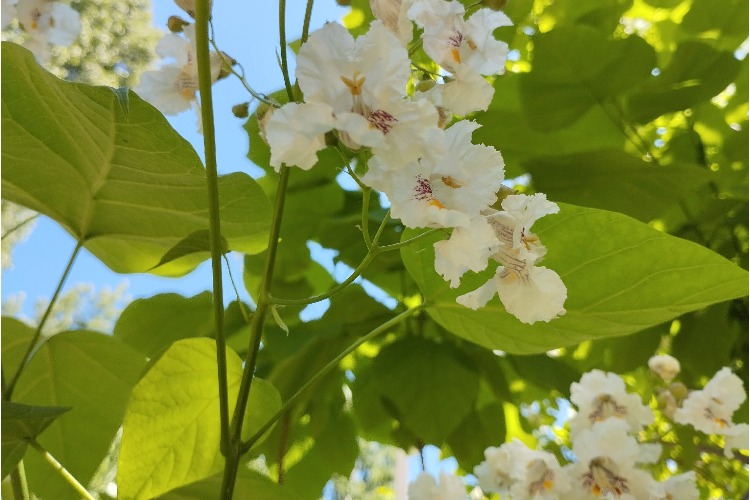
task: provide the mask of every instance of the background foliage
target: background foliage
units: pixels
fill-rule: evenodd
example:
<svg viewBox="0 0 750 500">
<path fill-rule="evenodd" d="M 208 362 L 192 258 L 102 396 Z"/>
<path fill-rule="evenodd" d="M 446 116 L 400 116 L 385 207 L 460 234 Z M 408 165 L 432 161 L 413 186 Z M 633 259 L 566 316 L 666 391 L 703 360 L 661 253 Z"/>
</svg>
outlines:
<svg viewBox="0 0 750 500">
<path fill-rule="evenodd" d="M 483 450 L 515 437 L 565 456 L 568 443 L 565 430 L 552 424 L 571 383 L 593 367 L 624 374 L 631 386 L 649 398 L 655 384 L 644 363 L 657 351 L 671 351 L 683 364 L 682 382 L 699 387 L 722 366 L 729 366 L 748 384 L 747 298 L 748 238 L 748 109 L 747 2 L 731 0 L 509 0 L 504 8 L 515 24 L 495 33 L 512 47 L 507 74 L 494 79 L 495 97 L 489 110 L 474 117 L 482 125 L 474 139 L 501 150 L 516 190 L 545 193 L 563 209 L 534 226 L 550 249 L 545 265 L 558 271 L 569 288 L 568 315 L 549 324 L 521 325 L 496 305 L 473 313 L 453 301 L 474 282 L 454 292 L 433 270 L 430 240 L 376 257 L 362 277 L 385 292 L 374 298 L 357 283 L 334 297 L 322 317 L 303 323 L 296 305 L 277 309 L 289 335 L 273 320 L 266 321 L 257 372 L 260 404 L 251 396 L 250 415 L 270 415 L 304 383 L 355 340 L 407 308 L 424 301 L 425 311 L 361 346 L 285 412 L 268 436 L 246 456 L 255 466 L 240 473 L 236 498 L 261 490 L 269 498 L 315 498 L 334 474 L 349 476 L 360 455 L 360 439 L 411 449 L 435 444 L 468 472 L 483 458 Z M 3 199 L 39 211 L 59 223 L 114 271 L 184 274 L 207 257 L 204 173 L 197 155 L 157 112 L 133 93 L 60 82 L 42 73 L 28 52 L 3 44 Z M 217 416 L 213 357 L 211 296 L 162 295 L 133 302 L 121 315 L 111 335 L 79 330 L 50 332 L 19 379 L 11 401 L 42 408 L 29 411 L 36 425 L 2 433 L 21 440 L 30 433 L 85 485 L 92 481 L 124 419 L 126 428 L 118 474 L 121 497 L 205 498 L 218 488 L 217 441 L 175 439 L 193 424 L 166 429 L 153 417 L 136 422 L 138 416 L 160 413 L 148 404 L 156 374 L 171 402 L 200 399 Z M 328 149 L 312 171 L 291 173 L 272 292 L 280 298 L 303 298 L 327 291 L 336 280 L 310 255 L 310 241 L 336 251 L 335 261 L 354 268 L 366 257 L 360 229 L 361 192 L 340 187 L 341 158 Z M 250 159 L 266 171 L 259 180 L 235 173 L 222 179 L 222 227 L 228 249 L 246 253 L 243 283 L 257 298 L 270 210 L 278 184 L 254 115 L 247 120 Z M 728 463 L 715 454 L 717 443 L 686 428 L 665 428 L 657 420 L 649 437 L 669 442 L 656 475 L 667 475 L 666 458 L 679 471 L 696 468 L 704 496 L 739 498 L 747 492 L 747 456 Z M 148 53 L 119 39 L 103 52 L 96 35 L 82 40 L 57 62 L 84 82 L 122 84 L 135 74 Z M 30 486 L 40 498 L 78 498 L 68 485 L 55 478 L 34 451 L 21 452 Z M 4 316 L 2 345 L 4 377 L 15 372 L 35 327 Z M 229 347 L 244 359 L 251 336 L 241 304 L 235 301 L 225 309 Z M 345 22 L 355 34 L 363 31 L 373 17 L 365 0 L 354 0 Z M 380 242 L 390 245 L 410 236 L 397 221 L 389 221 Z M 167 452 L 180 472 L 167 478 L 158 467 L 140 467 Z M 129 422 L 136 441 L 158 434 L 167 443 L 152 450 L 127 443 Z M 120 33 L 124 17 L 114 17 L 111 31 L 96 12 L 88 21 L 103 32 Z M 373 196 L 369 213 L 372 235 L 386 211 Z M 15 466 L 3 460 L 3 475 Z M 745 402 L 739 421 L 748 421 Z"/>
</svg>

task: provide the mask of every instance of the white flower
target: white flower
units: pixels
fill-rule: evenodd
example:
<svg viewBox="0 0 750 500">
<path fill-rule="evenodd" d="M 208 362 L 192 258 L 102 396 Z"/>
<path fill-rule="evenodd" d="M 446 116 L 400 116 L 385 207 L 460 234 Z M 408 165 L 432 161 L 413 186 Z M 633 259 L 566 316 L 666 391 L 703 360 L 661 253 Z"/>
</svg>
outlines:
<svg viewBox="0 0 750 500">
<path fill-rule="evenodd" d="M 341 25 L 329 23 L 311 35 L 310 39 L 301 47 L 297 60 L 296 76 L 307 103 L 316 102 L 330 106 L 341 141 L 351 149 L 357 149 L 362 146 L 371 147 L 374 155 L 380 155 L 388 169 L 395 169 L 428 153 L 436 141 L 438 117 L 436 108 L 426 101 L 412 101 L 406 97 L 406 85 L 410 76 L 410 62 L 406 50 L 381 22 L 375 20 L 366 34 L 356 39 Z"/>
<path fill-rule="evenodd" d="M 638 500 L 651 498 L 659 492 L 659 486 L 649 474 L 634 467 L 640 453 L 636 439 L 628 434 L 629 428 L 625 421 L 618 419 L 608 419 L 582 431 L 573 441 L 573 450 L 579 462 L 564 468 L 573 480 L 573 487 L 569 494 L 561 496 L 562 498 L 574 500 L 609 498 L 621 500 Z"/>
<path fill-rule="evenodd" d="M 9 27 L 12 22 L 17 16 L 17 7 L 18 0 L 2 0 L 1 9 L 0 7 L 1 24 L 0 29 L 4 30 Z"/>
<path fill-rule="evenodd" d="M 531 451 L 521 442 L 516 439 L 511 442 L 505 443 L 499 447 L 488 447 L 484 452 L 485 460 L 474 468 L 474 474 L 477 478 L 480 488 L 487 493 L 493 492 L 503 495 L 507 494 L 514 481 L 510 474 L 514 464 L 521 460 Z"/>
<path fill-rule="evenodd" d="M 408 44 L 412 39 L 412 24 L 407 15 L 407 11 L 411 4 L 410 0 L 370 0 L 370 7 L 376 19 L 382 21 L 383 25 L 395 34 L 403 45 Z"/>
<path fill-rule="evenodd" d="M 748 449 L 748 441 L 750 440 L 750 436 L 748 424 L 737 424 L 730 426 L 725 435 L 724 455 L 728 458 L 733 457 L 732 449 Z"/>
<path fill-rule="evenodd" d="M 426 472 L 422 472 L 413 483 L 409 484 L 408 495 L 409 500 L 465 500 L 466 496 L 466 489 L 460 477 L 442 472 L 440 474 L 439 485 L 435 480 L 435 478 Z"/>
<path fill-rule="evenodd" d="M 442 105 L 456 115 L 463 116 L 476 111 L 486 111 L 490 104 L 494 95 L 494 89 L 491 84 L 480 75 L 469 73 L 460 78 L 450 80 L 438 87 L 442 95 Z"/>
<path fill-rule="evenodd" d="M 453 73 L 460 74 L 465 70 L 484 75 L 491 75 L 503 72 L 508 48 L 506 44 L 495 39 L 492 34 L 495 29 L 502 26 L 511 26 L 512 22 L 504 13 L 484 8 L 479 9 L 466 21 L 464 17 L 465 10 L 462 4 L 456 1 L 430 0 L 415 0 L 407 13 L 420 27 L 424 28 L 423 43 L 425 52 L 439 64 Z"/>
<path fill-rule="evenodd" d="M 310 169 L 317 161 L 317 151 L 325 148 L 325 141 L 324 134 L 333 128 L 334 120 L 330 106 L 318 103 L 290 103 L 274 111 L 265 125 L 264 131 L 266 139 L 271 149 L 271 164 L 278 171 L 281 164 L 295 165 L 305 170 Z"/>
<path fill-rule="evenodd" d="M 675 358 L 666 354 L 652 356 L 648 361 L 648 365 L 651 371 L 658 375 L 663 380 L 667 382 L 671 381 L 680 371 L 680 362 Z"/>
<path fill-rule="evenodd" d="M 191 25 L 184 28 L 185 39 L 175 34 L 166 34 L 157 45 L 156 50 L 157 54 L 169 62 L 157 70 L 147 71 L 142 74 L 140 83 L 134 90 L 143 98 L 165 114 L 177 114 L 190 108 L 196 99 L 196 93 L 199 88 L 195 38 L 195 26 Z M 223 63 L 222 56 L 217 52 L 211 51 L 210 58 L 211 81 L 216 82 L 219 77 Z"/>
<path fill-rule="evenodd" d="M 554 500 L 571 489 L 571 480 L 561 467 L 553 454 L 543 451 L 529 450 L 522 460 L 518 456 L 511 473 L 515 481 L 510 491 L 510 498 L 517 500 Z"/>
<path fill-rule="evenodd" d="M 492 228 L 484 217 L 475 217 L 464 227 L 455 227 L 449 239 L 436 242 L 434 246 L 435 250 L 435 271 L 445 279 L 450 281 L 450 285 L 453 289 L 458 286 L 461 278 L 466 271 L 480 272 L 486 268 L 490 257 L 498 250 L 500 243 Z"/>
<path fill-rule="evenodd" d="M 46 0 L 19 0 L 17 6 L 17 13 L 20 26 L 32 36 L 25 44 L 39 59 L 46 59 L 50 44 L 65 46 L 72 44 L 78 37 L 81 31 L 80 14 L 67 4 L 56 2 L 50 2 Z"/>
<path fill-rule="evenodd" d="M 534 222 L 543 215 L 555 213 L 559 210 L 556 204 L 549 202 L 544 194 L 536 194 L 532 196 L 520 195 L 511 195 L 505 198 L 502 203 L 503 211 L 487 210 L 483 212 L 493 229 L 500 244 L 498 251 L 491 256 L 501 264 L 494 276 L 478 289 L 458 297 L 457 302 L 469 308 L 476 309 L 482 307 L 497 293 L 506 310 L 525 323 L 531 324 L 538 321 L 549 321 L 565 313 L 564 304 L 567 297 L 567 289 L 557 273 L 544 267 L 534 266 L 545 254 L 547 250 L 530 230 Z"/>
<path fill-rule="evenodd" d="M 475 310 L 484 306 L 497 293 L 506 310 L 513 315 L 523 323 L 532 324 L 538 321 L 543 321 L 547 322 L 565 313 L 563 305 L 567 295 L 567 289 L 557 273 L 547 268 L 528 265 L 524 261 L 520 261 L 513 267 L 500 266 L 494 276 L 478 289 L 460 296 L 456 299 L 458 303 Z"/>
<path fill-rule="evenodd" d="M 508 50 L 508 45 L 497 40 L 491 35 L 497 27 L 513 25 L 510 19 L 503 13 L 482 7 L 465 21 L 464 16 L 465 11 L 463 5 L 456 1 L 446 2 L 442 0 L 415 0 L 407 13 L 420 27 L 424 28 L 423 43 L 425 52 L 444 68 L 453 73 L 453 78 L 443 87 L 443 105 L 458 115 L 464 115 L 470 112 L 487 109 L 494 93 L 493 87 L 480 75 L 491 75 L 503 73 Z"/>
<path fill-rule="evenodd" d="M 746 395 L 742 380 L 732 373 L 730 369 L 725 367 L 720 370 L 706 385 L 703 390 L 692 391 L 683 402 L 682 407 L 675 412 L 674 418 L 676 422 L 690 425 L 707 434 L 725 434 L 731 429 L 732 415 L 746 399 Z"/>
<path fill-rule="evenodd" d="M 584 374 L 579 382 L 572 383 L 570 401 L 578 407 L 578 412 L 570 421 L 571 435 L 575 437 L 584 430 L 591 427 L 597 423 L 613 418 L 626 422 L 630 431 L 634 433 L 653 421 L 654 417 L 652 410 L 647 406 L 643 405 L 640 398 L 637 394 L 631 394 L 626 391 L 625 384 L 621 377 L 613 373 L 607 373 L 596 369 Z"/>
<path fill-rule="evenodd" d="M 409 163 L 400 169 L 392 170 L 377 155 L 370 163 L 370 168 L 362 181 L 387 194 L 391 203 L 391 212 L 394 218 L 400 218 L 406 227 L 445 227 L 468 226 L 472 218 L 480 216 L 480 212 L 496 200 L 496 193 L 502 183 L 504 168 L 502 157 L 493 147 L 471 144 L 471 133 L 480 126 L 473 122 L 461 121 L 444 131 L 436 127 L 432 129 L 443 138 L 435 147 L 443 147 L 444 155 L 430 155 Z"/>
<path fill-rule="evenodd" d="M 696 485 L 696 478 L 694 470 L 689 472 L 668 478 L 668 479 L 660 484 L 663 491 L 660 500 L 698 500 L 700 495 Z"/>
</svg>

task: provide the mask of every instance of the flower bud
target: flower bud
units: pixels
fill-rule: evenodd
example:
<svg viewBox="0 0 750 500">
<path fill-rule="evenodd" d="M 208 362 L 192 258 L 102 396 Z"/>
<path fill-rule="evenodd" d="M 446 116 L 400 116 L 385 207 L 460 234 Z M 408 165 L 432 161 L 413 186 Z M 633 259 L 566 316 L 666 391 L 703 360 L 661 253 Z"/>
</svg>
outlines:
<svg viewBox="0 0 750 500">
<path fill-rule="evenodd" d="M 667 382 L 671 381 L 680 371 L 680 364 L 678 360 L 671 356 L 666 354 L 662 354 L 651 357 L 648 362 L 649 368 L 663 380 Z"/>
<path fill-rule="evenodd" d="M 248 118 L 248 112 L 249 102 L 242 102 L 244 103 L 237 104 L 232 107 L 232 112 L 235 117 L 240 118 Z"/>
<path fill-rule="evenodd" d="M 195 18 L 196 0 L 174 0 L 175 4 L 193 18 Z"/>
<path fill-rule="evenodd" d="M 669 390 L 676 400 L 680 402 L 686 398 L 689 392 L 686 386 L 679 382 L 675 382 L 670 385 Z"/>
<path fill-rule="evenodd" d="M 221 52 L 222 58 L 222 66 L 219 73 L 217 80 L 220 80 L 232 74 L 232 67 L 237 64 L 237 61 L 230 56 L 226 52 Z"/>
<path fill-rule="evenodd" d="M 167 26 L 170 32 L 175 33 L 179 33 L 183 32 L 184 27 L 191 24 L 178 16 L 170 16 L 167 22 Z"/>
<path fill-rule="evenodd" d="M 677 402 L 673 394 L 668 390 L 664 389 L 660 389 L 656 395 L 656 399 L 658 407 L 663 414 L 669 418 L 672 419 L 677 408 Z"/>
</svg>

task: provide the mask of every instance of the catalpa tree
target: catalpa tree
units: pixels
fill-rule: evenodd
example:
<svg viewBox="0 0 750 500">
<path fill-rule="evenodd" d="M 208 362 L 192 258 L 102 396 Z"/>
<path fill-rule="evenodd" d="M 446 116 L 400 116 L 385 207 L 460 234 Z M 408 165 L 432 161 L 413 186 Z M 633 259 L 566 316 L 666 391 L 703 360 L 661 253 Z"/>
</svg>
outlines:
<svg viewBox="0 0 750 500">
<path fill-rule="evenodd" d="M 236 499 L 336 498 L 330 478 L 351 474 L 364 440 L 420 453 L 430 444 L 456 460 L 458 470 L 423 470 L 406 489 L 387 482 L 374 491 L 377 498 L 645 499 L 738 498 L 747 497 L 748 159 L 747 2 L 731 0 L 517 0 L 503 1 L 381 0 L 342 2 L 343 21 L 311 26 L 312 1 L 278 8 L 278 61 L 284 88 L 269 94 L 256 90 L 252 75 L 277 68 L 242 67 L 254 54 L 229 54 L 218 44 L 209 1 L 176 1 L 183 13 L 162 21 L 169 29 L 153 48 L 157 63 L 130 90 L 62 80 L 39 66 L 80 38 L 86 11 L 76 4 L 38 0 L 3 2 L 2 77 L 2 198 L 56 221 L 77 242 L 47 308 L 35 324 L 3 316 L 2 496 L 9 498 Z M 135 300 L 123 311 L 111 332 L 45 329 L 76 256 L 86 250 L 116 273 L 144 273 L 179 278 L 210 258 L 214 279 L 199 296 L 162 294 Z M 249 136 L 249 159 L 264 172 L 255 178 L 239 171 L 218 175 L 215 117 L 230 111 L 214 107 L 212 96 L 227 79 L 238 79 L 246 90 L 232 110 Z M 194 109 L 202 136 L 203 160 L 163 117 Z M 287 39 L 287 8 L 305 12 L 300 40 Z M 346 277 L 321 265 L 320 248 L 332 250 Z M 244 255 L 242 280 L 232 278 L 229 253 Z M 328 301 L 318 319 L 300 319 L 304 307 Z"/>
</svg>

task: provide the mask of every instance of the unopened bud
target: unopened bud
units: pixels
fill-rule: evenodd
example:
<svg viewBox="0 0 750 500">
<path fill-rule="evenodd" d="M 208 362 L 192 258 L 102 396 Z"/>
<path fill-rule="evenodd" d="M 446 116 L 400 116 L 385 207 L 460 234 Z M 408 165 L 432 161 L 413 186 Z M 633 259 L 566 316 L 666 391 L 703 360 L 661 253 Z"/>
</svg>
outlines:
<svg viewBox="0 0 750 500">
<path fill-rule="evenodd" d="M 196 0 L 174 0 L 175 4 L 193 18 L 195 18 Z"/>
<path fill-rule="evenodd" d="M 191 24 L 178 16 L 170 16 L 167 22 L 167 26 L 170 32 L 175 33 L 179 33 L 183 32 L 184 27 Z"/>
<path fill-rule="evenodd" d="M 679 382 L 675 382 L 670 385 L 669 390 L 676 400 L 680 402 L 686 398 L 689 392 L 687 387 L 683 384 Z"/>
<path fill-rule="evenodd" d="M 235 117 L 240 118 L 248 118 L 248 109 L 249 105 L 248 101 L 243 103 L 237 104 L 232 107 L 232 112 Z"/>
<path fill-rule="evenodd" d="M 504 8 L 507 4 L 509 0 L 483 0 L 483 5 L 493 10 L 500 10 Z"/>
<path fill-rule="evenodd" d="M 659 376 L 663 380 L 667 382 L 671 381 L 680 371 L 681 367 L 679 361 L 675 358 L 666 354 L 662 354 L 651 357 L 648 361 L 648 365 L 651 371 Z"/>
<path fill-rule="evenodd" d="M 237 61 L 230 56 L 224 52 L 221 52 L 222 58 L 222 66 L 219 73 L 217 80 L 220 80 L 232 74 L 232 67 L 237 64 Z"/>
<path fill-rule="evenodd" d="M 661 412 L 669 418 L 672 419 L 675 412 L 677 408 L 677 402 L 673 394 L 668 390 L 660 389 L 656 396 L 656 400 L 659 408 Z"/>
</svg>

